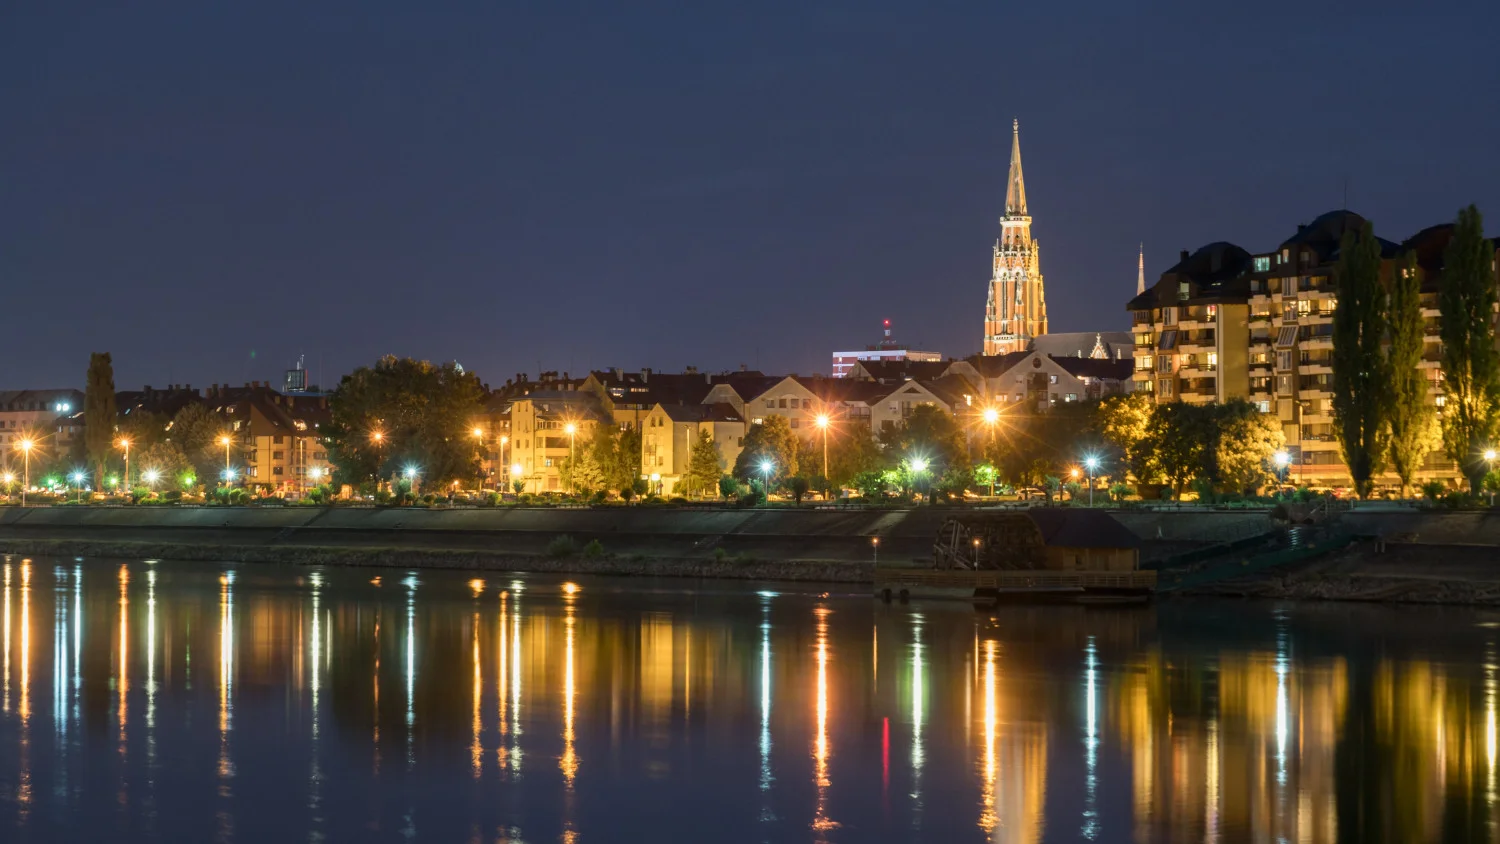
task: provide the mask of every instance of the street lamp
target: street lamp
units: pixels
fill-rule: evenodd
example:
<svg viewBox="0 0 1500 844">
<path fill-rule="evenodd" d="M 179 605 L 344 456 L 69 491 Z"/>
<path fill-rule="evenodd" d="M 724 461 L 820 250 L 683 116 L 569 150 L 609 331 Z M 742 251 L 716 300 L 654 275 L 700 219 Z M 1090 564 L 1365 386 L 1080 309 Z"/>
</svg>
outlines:
<svg viewBox="0 0 1500 844">
<path fill-rule="evenodd" d="M 1099 467 L 1100 461 L 1098 457 L 1094 456 L 1088 456 L 1084 461 L 1089 473 L 1089 504 L 1091 508 L 1094 503 L 1094 474 Z"/>
<path fill-rule="evenodd" d="M 76 501 L 81 503 L 81 494 L 82 484 L 85 476 L 83 472 L 79 470 L 75 470 L 70 477 L 76 486 L 77 490 Z"/>
<path fill-rule="evenodd" d="M 131 441 L 127 438 L 120 438 L 116 444 L 124 451 L 124 470 L 123 485 L 129 491 L 130 485 L 129 481 L 130 477 L 129 466 Z"/>
<path fill-rule="evenodd" d="M 154 469 L 147 469 L 142 475 L 142 479 L 146 482 L 149 488 L 154 492 L 154 486 L 160 476 L 158 471 Z"/>
<path fill-rule="evenodd" d="M 510 480 L 513 484 L 517 478 L 521 478 L 524 474 L 524 468 L 519 462 L 511 464 L 510 469 Z M 522 482 L 524 487 L 524 479 Z"/>
<path fill-rule="evenodd" d="M 224 447 L 225 473 L 226 479 L 230 474 L 230 448 L 232 443 L 232 439 L 228 434 L 223 434 L 218 439 L 218 443 Z"/>
<path fill-rule="evenodd" d="M 1276 470 L 1278 483 L 1285 483 L 1287 468 L 1291 459 L 1290 454 L 1284 450 L 1277 450 L 1273 456 L 1273 460 Z"/>
<path fill-rule="evenodd" d="M 1494 462 L 1497 456 L 1496 450 L 1492 448 L 1487 450 L 1482 454 L 1487 463 L 1487 473 L 1493 473 L 1494 469 Z M 1494 506 L 1494 490 L 1490 491 L 1490 505 Z"/>
<path fill-rule="evenodd" d="M 565 432 L 569 437 L 569 493 L 576 491 L 576 483 L 574 459 L 574 444 L 577 428 L 576 424 L 572 422 L 567 422 L 564 427 Z"/>
<path fill-rule="evenodd" d="M 769 460 L 763 460 L 760 464 L 760 470 L 763 476 L 763 488 L 769 498 L 769 478 L 775 467 L 773 462 Z"/>
<path fill-rule="evenodd" d="M 827 443 L 828 431 L 831 420 L 827 413 L 816 416 L 815 423 L 822 433 L 823 459 L 824 496 L 826 501 L 828 495 L 828 447 Z"/>
<path fill-rule="evenodd" d="M 919 457 L 911 460 L 910 465 L 913 474 L 914 486 L 917 486 L 917 490 L 920 496 L 921 492 L 919 485 L 915 481 L 928 469 L 929 461 L 924 458 Z"/>
<path fill-rule="evenodd" d="M 475 426 L 471 431 L 472 436 L 476 439 L 476 453 L 477 471 L 476 494 L 482 493 L 483 489 L 484 473 L 483 465 L 484 459 L 482 450 L 483 446 L 484 432 L 481 427 Z"/>
<path fill-rule="evenodd" d="M 29 456 L 35 444 L 31 439 L 26 438 L 19 441 L 16 446 L 23 454 L 24 473 L 23 477 L 22 500 L 22 507 L 26 505 L 27 492 L 29 485 Z"/>
</svg>

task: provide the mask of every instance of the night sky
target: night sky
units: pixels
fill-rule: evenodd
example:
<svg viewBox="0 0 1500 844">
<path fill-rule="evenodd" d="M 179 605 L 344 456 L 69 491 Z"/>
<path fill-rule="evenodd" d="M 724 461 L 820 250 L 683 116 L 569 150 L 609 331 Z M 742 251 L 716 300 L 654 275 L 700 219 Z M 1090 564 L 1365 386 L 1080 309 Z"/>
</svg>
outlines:
<svg viewBox="0 0 1500 844">
<path fill-rule="evenodd" d="M 1318 214 L 1345 204 L 1397 241 L 1475 201 L 1500 226 L 1500 3 L 1006 3 L 855 0 L 737 3 L 322 3 L 258 1 L 231 3 L 9 3 L 0 9 L 0 275 L 8 362 L 0 388 L 83 386 L 88 351 L 113 351 L 120 387 L 274 379 L 302 352 L 324 382 L 383 353 L 459 361 L 495 385 L 519 370 L 630 367 L 827 371 L 830 351 L 873 343 L 886 316 L 900 339 L 955 356 L 978 351 L 990 257 L 1002 207 L 1012 118 L 1020 118 L 1027 185 L 1054 331 L 1124 329 L 1142 240 L 1150 279 L 1174 262 L 1178 250 L 1221 239 L 1266 251 Z"/>
</svg>

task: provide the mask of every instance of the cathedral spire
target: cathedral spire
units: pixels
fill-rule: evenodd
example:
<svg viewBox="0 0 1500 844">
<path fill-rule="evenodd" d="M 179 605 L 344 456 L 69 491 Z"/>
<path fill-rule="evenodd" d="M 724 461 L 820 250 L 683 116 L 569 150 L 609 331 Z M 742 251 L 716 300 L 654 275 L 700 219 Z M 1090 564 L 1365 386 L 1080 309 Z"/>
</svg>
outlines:
<svg viewBox="0 0 1500 844">
<path fill-rule="evenodd" d="M 1145 290 L 1144 257 L 1144 247 L 1142 242 L 1138 260 L 1138 274 L 1137 295 L 1143 294 Z"/>
<path fill-rule="evenodd" d="M 1019 142 L 1019 122 L 1017 118 L 1013 123 L 1013 141 L 1010 162 L 1005 209 L 1006 216 L 1028 216 Z"/>
</svg>

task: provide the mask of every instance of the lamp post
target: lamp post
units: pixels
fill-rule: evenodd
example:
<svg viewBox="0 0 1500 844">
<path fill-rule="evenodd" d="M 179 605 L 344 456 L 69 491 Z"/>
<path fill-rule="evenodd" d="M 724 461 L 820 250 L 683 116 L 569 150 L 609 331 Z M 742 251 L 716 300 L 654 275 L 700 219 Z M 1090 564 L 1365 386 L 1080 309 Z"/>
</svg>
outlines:
<svg viewBox="0 0 1500 844">
<path fill-rule="evenodd" d="M 477 470 L 477 475 L 476 494 L 482 494 L 483 490 L 484 473 L 483 464 L 484 459 L 482 448 L 483 450 L 484 430 L 477 426 L 472 429 L 471 433 L 476 441 L 476 452 L 478 465 Z"/>
<path fill-rule="evenodd" d="M 23 452 L 23 473 L 22 506 L 26 506 L 27 495 L 29 484 L 29 456 L 34 446 L 34 443 L 30 438 L 20 440 L 17 444 L 17 448 Z"/>
<path fill-rule="evenodd" d="M 572 422 L 567 422 L 564 428 L 569 437 L 569 492 L 572 493 L 576 491 L 576 483 L 574 457 L 574 445 L 577 428 L 576 424 Z"/>
<path fill-rule="evenodd" d="M 147 484 L 149 489 L 154 493 L 154 486 L 159 478 L 159 473 L 154 469 L 148 469 L 143 473 L 142 478 Z"/>
<path fill-rule="evenodd" d="M 230 449 L 232 442 L 231 437 L 226 434 L 220 436 L 218 441 L 224 448 L 224 473 L 223 477 L 227 480 L 230 476 Z"/>
<path fill-rule="evenodd" d="M 81 503 L 81 492 L 84 475 L 81 471 L 75 470 L 71 475 L 71 479 L 74 483 L 77 489 L 75 500 L 77 503 Z"/>
<path fill-rule="evenodd" d="M 1090 456 L 1085 459 L 1085 465 L 1088 470 L 1089 484 L 1089 506 L 1093 508 L 1094 502 L 1094 474 L 1097 470 L 1100 464 L 1099 458 L 1095 456 Z"/>
<path fill-rule="evenodd" d="M 769 499 L 769 478 L 775 467 L 773 461 L 765 460 L 760 463 L 760 468 L 763 478 L 763 490 Z"/>
<path fill-rule="evenodd" d="M 1290 456 L 1288 452 L 1284 450 L 1279 450 L 1273 454 L 1274 465 L 1276 466 L 1276 471 L 1278 483 L 1285 483 L 1286 479 L 1287 468 L 1290 462 Z"/>
<path fill-rule="evenodd" d="M 505 488 L 509 490 L 511 478 L 508 468 L 506 451 L 506 447 L 509 440 L 508 436 L 502 435 L 500 438 L 499 464 L 503 467 L 507 467 L 505 478 L 506 481 Z"/>
<path fill-rule="evenodd" d="M 1494 469 L 1493 465 L 1497 455 L 1496 450 L 1492 448 L 1487 450 L 1482 454 L 1487 463 L 1487 474 L 1493 473 Z M 1490 492 L 1490 503 L 1493 508 L 1495 494 L 1492 489 Z"/>
<path fill-rule="evenodd" d="M 409 466 L 405 469 L 404 474 L 408 482 L 409 494 L 415 497 L 416 493 L 416 487 L 415 485 L 418 474 L 416 467 Z"/>
<path fill-rule="evenodd" d="M 509 479 L 513 486 L 517 479 L 522 479 L 522 486 L 524 490 L 524 467 L 519 463 L 513 463 L 510 467 L 510 475 Z"/>
<path fill-rule="evenodd" d="M 131 441 L 127 438 L 121 438 L 117 444 L 124 451 L 124 470 L 123 485 L 127 492 L 130 488 L 130 471 L 129 466 Z"/>
<path fill-rule="evenodd" d="M 385 436 L 383 431 L 377 429 L 371 433 L 370 438 L 377 452 L 377 466 L 375 472 L 377 483 L 377 493 L 382 485 L 382 481 L 380 473 L 380 464 L 382 460 L 383 452 L 383 445 Z"/>
<path fill-rule="evenodd" d="M 995 429 L 999 419 L 999 411 L 994 407 L 986 407 L 982 413 L 982 419 L 988 430 L 989 443 L 992 447 L 994 441 Z M 995 467 L 991 463 L 990 483 L 989 481 L 990 493 L 990 497 L 994 497 L 995 476 L 997 473 L 994 469 Z"/>
<path fill-rule="evenodd" d="M 830 417 L 826 414 L 820 414 L 815 418 L 815 423 L 822 433 L 823 467 L 822 473 L 824 481 L 824 495 L 827 501 L 829 488 L 828 471 L 828 429 L 830 425 Z"/>
<path fill-rule="evenodd" d="M 925 473 L 929 464 L 927 460 L 921 457 L 913 459 L 910 463 L 910 467 L 913 473 L 913 482 L 917 492 L 921 495 L 921 490 L 918 481 L 921 475 Z"/>
</svg>

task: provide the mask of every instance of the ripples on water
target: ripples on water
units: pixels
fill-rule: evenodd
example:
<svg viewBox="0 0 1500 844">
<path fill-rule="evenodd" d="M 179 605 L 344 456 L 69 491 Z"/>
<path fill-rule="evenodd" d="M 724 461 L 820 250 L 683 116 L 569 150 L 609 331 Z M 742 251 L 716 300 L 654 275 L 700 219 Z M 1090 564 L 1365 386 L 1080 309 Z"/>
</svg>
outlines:
<svg viewBox="0 0 1500 844">
<path fill-rule="evenodd" d="M 3 564 L 3 709 L 0 713 L 0 841 L 1006 841 L 1496 841 L 1496 615 L 1460 610 L 1174 602 L 1153 609 L 1009 608 L 990 615 L 947 604 L 884 607 L 866 596 L 733 585 L 485 575 L 8 558 Z"/>
</svg>

